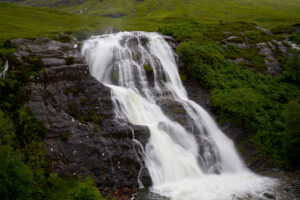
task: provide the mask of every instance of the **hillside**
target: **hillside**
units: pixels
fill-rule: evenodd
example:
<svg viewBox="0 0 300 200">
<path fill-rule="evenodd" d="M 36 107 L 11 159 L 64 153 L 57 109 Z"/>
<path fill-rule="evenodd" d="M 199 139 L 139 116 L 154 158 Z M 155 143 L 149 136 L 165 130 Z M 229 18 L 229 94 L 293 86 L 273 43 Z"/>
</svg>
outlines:
<svg viewBox="0 0 300 200">
<path fill-rule="evenodd" d="M 41 9 L 25 7 L 16 6 L 11 4 L 4 3 L 0 3 L 0 40 L 21 37 L 25 38 L 38 36 L 39 35 L 48 35 L 52 32 L 60 32 L 60 31 L 76 29 L 81 26 L 88 26 L 94 24 L 93 20 L 86 16 L 79 16 L 71 14 L 66 13 L 61 11 L 57 11 L 48 9 Z"/>
<path fill-rule="evenodd" d="M 200 22 L 211 23 L 221 21 L 246 21 L 258 23 L 260 25 L 269 27 L 279 23 L 293 23 L 300 22 L 300 17 L 299 13 L 300 9 L 300 0 L 292 0 L 288 1 L 280 0 L 215 0 L 170 0 L 166 1 L 158 0 L 99 0 L 82 0 L 72 1 L 66 0 L 62 1 L 54 0 L 50 1 L 30 0 L 18 1 L 20 5 L 25 5 L 43 7 L 51 7 L 60 9 L 68 12 L 102 16 L 117 18 L 118 17 L 142 17 L 147 20 L 156 21 L 183 21 L 196 20 Z M 11 2 L 16 2 L 16 0 L 11 0 Z"/>
</svg>

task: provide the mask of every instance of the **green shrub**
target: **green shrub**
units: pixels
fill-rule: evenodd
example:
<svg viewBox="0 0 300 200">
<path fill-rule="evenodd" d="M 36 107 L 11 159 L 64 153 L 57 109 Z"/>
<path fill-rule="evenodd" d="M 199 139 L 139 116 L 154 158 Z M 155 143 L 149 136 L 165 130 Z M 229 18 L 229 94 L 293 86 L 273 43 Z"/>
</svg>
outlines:
<svg viewBox="0 0 300 200">
<path fill-rule="evenodd" d="M 59 34 L 56 38 L 56 40 L 64 43 L 69 43 L 71 41 L 72 37 L 71 35 L 65 34 Z"/>
<path fill-rule="evenodd" d="M 64 132 L 60 134 L 60 137 L 62 141 L 67 142 L 69 137 L 69 134 L 66 132 Z"/>
<path fill-rule="evenodd" d="M 74 32 L 73 35 L 78 39 L 76 40 L 82 41 L 88 39 L 92 34 L 90 30 L 86 28 L 82 29 L 81 29 Z"/>
<path fill-rule="evenodd" d="M 92 122 L 96 124 L 99 124 L 103 118 L 103 116 L 99 115 L 93 111 L 89 111 L 87 115 L 83 115 L 79 120 L 83 123 L 90 122 Z"/>
<path fill-rule="evenodd" d="M 30 69 L 31 67 L 30 73 L 32 74 L 34 71 L 35 73 L 39 71 L 43 68 L 43 63 L 41 59 L 41 58 L 38 57 L 32 54 L 31 55 L 26 57 L 22 57 L 24 61 L 28 63 L 29 65 L 30 63 Z"/>
<path fill-rule="evenodd" d="M 77 96 L 79 93 L 80 92 L 78 88 L 76 87 L 70 87 L 72 88 L 68 88 L 65 90 L 65 94 L 68 95 L 70 94 L 68 93 L 74 94 L 72 95 Z"/>
<path fill-rule="evenodd" d="M 76 119 L 78 119 L 80 116 L 80 114 L 75 104 L 76 103 L 71 102 L 70 101 L 68 105 L 69 109 L 70 115 Z"/>
<path fill-rule="evenodd" d="M 285 125 L 284 149 L 286 149 L 286 154 L 284 155 L 288 157 L 287 158 L 292 164 L 296 165 L 300 164 L 299 162 L 300 152 L 299 145 L 300 147 L 300 106 L 299 102 L 295 101 L 291 101 L 286 107 L 284 111 L 282 113 L 283 118 L 284 118 Z"/>
<path fill-rule="evenodd" d="M 223 119 L 230 119 L 238 123 L 244 123 L 240 125 L 250 124 L 257 126 L 264 124 L 264 120 L 260 118 L 260 114 L 264 113 L 262 109 L 263 109 L 264 97 L 250 88 L 235 88 L 230 90 L 214 89 L 212 90 L 211 97 L 212 102 L 215 108 L 220 112 Z"/>
<path fill-rule="evenodd" d="M 285 74 L 287 76 L 288 80 L 296 84 L 300 84 L 300 51 L 295 51 L 291 56 L 289 60 L 288 60 L 284 66 Z"/>
<path fill-rule="evenodd" d="M 3 112 L 4 111 L 0 110 L 0 146 L 5 145 L 3 146 L 9 145 L 7 146 L 12 146 L 14 144 L 15 134 L 14 127 L 10 119 L 5 117 Z"/>
<path fill-rule="evenodd" d="M 76 61 L 74 57 L 72 56 L 67 57 L 65 59 L 65 63 L 66 65 L 70 65 L 75 64 Z"/>
<path fill-rule="evenodd" d="M 296 34 L 293 34 L 289 36 L 289 40 L 297 44 L 300 44 L 300 33 Z"/>
<path fill-rule="evenodd" d="M 145 71 L 147 72 L 145 73 L 149 73 L 153 72 L 153 70 L 151 66 L 152 65 L 147 64 L 143 64 L 145 65 L 143 66 Z"/>
<path fill-rule="evenodd" d="M 74 190 L 75 191 L 74 196 L 74 200 L 98 200 L 102 199 L 99 192 L 91 178 L 86 178 L 85 181 L 80 183 Z"/>
<path fill-rule="evenodd" d="M 31 196 L 34 190 L 34 178 L 32 173 L 28 167 L 16 156 L 12 155 L 8 150 L 4 150 L 4 151 L 0 153 L 0 199 L 5 200 L 29 200 L 33 199 Z"/>
<path fill-rule="evenodd" d="M 43 122 L 35 118 L 28 107 L 25 107 L 19 110 L 19 117 L 18 122 L 19 120 L 18 128 L 17 132 L 20 144 L 22 145 L 29 144 L 33 141 L 40 141 L 46 134 L 47 130 Z"/>
<path fill-rule="evenodd" d="M 276 77 L 271 77 L 265 74 L 266 67 L 263 56 L 259 55 L 259 50 L 255 49 L 241 49 L 231 45 L 226 47 L 222 45 L 222 40 L 229 35 L 222 35 L 226 31 L 233 35 L 240 37 L 246 37 L 241 32 L 246 32 L 246 36 L 254 43 L 263 42 L 280 37 L 275 35 L 268 35 L 256 29 L 254 24 L 240 23 L 219 24 L 202 30 L 203 26 L 195 24 L 189 24 L 182 30 L 178 30 L 181 25 L 169 26 L 159 29 L 181 40 L 177 50 L 184 64 L 184 68 L 180 68 L 180 73 L 199 81 L 210 90 L 212 104 L 215 112 L 219 114 L 219 123 L 228 122 L 228 121 L 245 128 L 250 132 L 254 133 L 251 137 L 257 148 L 266 155 L 270 156 L 278 166 L 285 167 L 295 163 L 299 152 L 296 147 L 299 142 L 299 134 L 290 130 L 287 127 L 289 123 L 285 113 L 286 107 L 291 100 L 299 98 L 300 94 L 298 78 L 299 72 L 299 54 L 295 55 L 284 65 L 283 74 Z M 246 64 L 236 64 L 227 59 L 243 58 L 250 62 Z M 298 119 L 295 113 L 291 113 L 294 119 Z M 201 35 L 200 39 L 192 36 Z M 282 64 L 286 59 L 279 59 Z M 295 120 L 294 125 L 299 131 L 295 124 L 299 122 Z M 188 35 L 189 29 L 192 34 Z M 214 36 L 210 36 L 216 33 L 218 33 Z"/>
</svg>

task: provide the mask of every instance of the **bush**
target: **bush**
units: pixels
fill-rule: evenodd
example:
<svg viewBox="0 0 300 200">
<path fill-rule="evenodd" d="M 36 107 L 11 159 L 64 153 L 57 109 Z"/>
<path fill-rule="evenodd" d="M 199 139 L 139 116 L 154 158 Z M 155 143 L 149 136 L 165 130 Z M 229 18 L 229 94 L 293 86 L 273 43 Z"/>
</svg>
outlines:
<svg viewBox="0 0 300 200">
<path fill-rule="evenodd" d="M 92 35 L 90 31 L 88 30 L 90 29 L 85 29 L 87 28 L 83 29 L 82 29 L 75 31 L 73 35 L 80 41 L 86 40 L 87 39 Z"/>
<path fill-rule="evenodd" d="M 272 39 L 277 39 L 281 37 L 277 35 L 268 35 L 260 31 L 256 30 L 255 25 L 244 23 L 232 23 L 209 26 L 203 26 L 196 24 L 187 24 L 182 30 L 178 30 L 181 25 L 174 25 L 161 28 L 163 32 L 178 38 L 182 41 L 178 46 L 177 50 L 184 64 L 184 68 L 180 68 L 182 74 L 189 78 L 196 79 L 210 90 L 211 98 L 214 109 L 219 115 L 219 123 L 230 122 L 248 129 L 248 131 L 254 133 L 251 137 L 253 142 L 260 151 L 269 156 L 281 167 L 287 167 L 291 164 L 296 163 L 296 157 L 299 157 L 299 152 L 297 146 L 299 143 L 299 135 L 295 130 L 299 129 L 296 125 L 298 119 L 296 113 L 291 113 L 292 109 L 289 109 L 288 102 L 292 101 L 300 96 L 299 83 L 299 51 L 294 54 L 284 67 L 284 74 L 275 77 L 271 77 L 265 74 L 266 67 L 263 56 L 259 55 L 259 50 L 253 49 L 241 49 L 231 45 L 226 47 L 222 45 L 224 37 L 229 37 L 224 32 L 229 32 L 238 37 L 246 37 L 240 31 L 246 32 L 246 36 L 254 43 L 261 42 L 265 42 Z M 236 59 L 243 58 L 249 61 L 251 64 L 236 64 L 228 59 Z M 288 119 L 286 112 L 290 113 Z M 200 38 L 194 37 L 197 35 L 201 36 Z M 295 111 L 297 106 L 293 104 Z M 290 118 L 297 119 L 295 122 Z M 289 126 L 289 122 L 294 124 Z M 291 127 L 296 129 L 291 131 Z"/>
<path fill-rule="evenodd" d="M 299 158 L 300 156 L 300 147 L 299 149 L 300 143 L 300 106 L 299 102 L 295 101 L 291 101 L 286 107 L 284 111 L 282 113 L 284 120 L 285 124 L 284 145 L 284 149 L 286 149 L 286 154 L 287 158 L 292 162 L 290 163 L 296 165 L 300 164 Z"/>
<path fill-rule="evenodd" d="M 91 178 L 86 178 L 85 181 L 78 184 L 74 191 L 75 191 L 74 196 L 74 200 L 98 200 L 102 199 L 99 192 Z"/>
<path fill-rule="evenodd" d="M 4 150 L 4 152 L 1 152 L 0 157 L 0 199 L 5 200 L 31 200 L 32 198 L 31 196 L 34 190 L 34 180 L 33 175 L 29 168 L 18 158 L 10 153 L 8 150 Z"/>
<path fill-rule="evenodd" d="M 296 84 L 300 84 L 300 51 L 295 51 L 291 56 L 289 60 L 288 60 L 284 66 L 285 73 L 289 81 L 290 81 Z"/>
<path fill-rule="evenodd" d="M 65 59 L 65 64 L 67 65 L 71 65 L 76 63 L 74 62 L 76 62 L 74 57 L 72 56 L 67 57 Z"/>
<path fill-rule="evenodd" d="M 3 112 L 4 111 L 0 110 L 0 146 L 12 146 L 14 144 L 15 134 L 14 128 L 12 123 L 11 120 L 5 117 Z"/>
<path fill-rule="evenodd" d="M 289 40 L 297 44 L 300 44 L 300 34 L 299 33 L 297 34 L 293 34 L 289 36 Z"/>
<path fill-rule="evenodd" d="M 46 134 L 47 131 L 45 126 L 43 122 L 35 118 L 28 107 L 23 107 L 25 108 L 20 109 L 18 113 L 19 115 L 19 121 L 17 133 L 18 138 L 21 145 L 24 146 L 27 144 L 29 144 L 33 141 L 41 141 Z"/>
<path fill-rule="evenodd" d="M 71 41 L 72 37 L 71 35 L 65 34 L 59 34 L 56 38 L 56 40 L 64 43 L 69 43 Z"/>
<path fill-rule="evenodd" d="M 250 88 L 234 88 L 236 89 L 225 90 L 217 89 L 213 89 L 211 93 L 211 98 L 213 105 L 218 111 L 221 115 L 221 119 L 230 119 L 238 124 L 243 125 L 253 130 L 258 129 L 259 126 L 264 126 L 265 121 L 269 118 L 263 115 L 264 111 L 263 112 L 264 102 L 264 97 Z"/>
</svg>

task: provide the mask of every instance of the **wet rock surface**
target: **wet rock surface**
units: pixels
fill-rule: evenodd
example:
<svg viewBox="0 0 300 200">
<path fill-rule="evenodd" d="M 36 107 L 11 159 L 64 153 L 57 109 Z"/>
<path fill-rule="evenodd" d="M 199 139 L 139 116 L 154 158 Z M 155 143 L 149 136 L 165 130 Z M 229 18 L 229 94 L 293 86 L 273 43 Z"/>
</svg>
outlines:
<svg viewBox="0 0 300 200">
<path fill-rule="evenodd" d="M 90 75 L 88 67 L 80 53 L 75 49 L 74 44 L 63 43 L 45 38 L 41 38 L 34 40 L 19 39 L 11 41 L 18 49 L 16 55 L 18 59 L 26 64 L 23 58 L 27 55 L 33 55 L 39 57 L 43 62 L 45 68 L 38 73 L 32 80 L 31 84 L 28 86 L 31 91 L 30 99 L 27 104 L 36 118 L 44 122 L 48 130 L 45 140 L 47 155 L 50 161 L 50 167 L 52 171 L 60 175 L 75 176 L 94 176 L 96 182 L 101 191 L 105 193 L 115 192 L 122 188 L 127 187 L 133 192 L 139 187 L 138 182 L 138 177 L 145 186 L 151 186 L 151 181 L 148 170 L 145 167 L 142 157 L 142 149 L 148 141 L 149 135 L 149 131 L 147 127 L 136 126 L 115 121 L 110 89 L 99 82 L 95 78 Z M 75 57 L 75 64 L 65 65 L 64 59 L 69 56 Z"/>
</svg>

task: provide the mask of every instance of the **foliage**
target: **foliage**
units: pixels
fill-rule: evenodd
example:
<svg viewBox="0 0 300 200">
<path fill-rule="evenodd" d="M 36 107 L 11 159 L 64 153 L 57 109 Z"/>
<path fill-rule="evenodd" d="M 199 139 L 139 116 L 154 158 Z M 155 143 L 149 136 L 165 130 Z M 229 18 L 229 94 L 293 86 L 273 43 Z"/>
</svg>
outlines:
<svg viewBox="0 0 300 200">
<path fill-rule="evenodd" d="M 102 121 L 103 117 L 104 116 L 99 115 L 94 111 L 89 111 L 85 114 L 77 108 L 76 104 L 74 102 L 70 102 L 68 105 L 70 114 L 72 116 L 76 119 L 80 121 L 82 123 L 92 122 L 93 123 L 98 124 Z"/>
<path fill-rule="evenodd" d="M 72 56 L 68 56 L 70 57 L 66 57 L 65 60 L 66 65 L 71 65 L 76 63 L 74 62 L 76 62 L 74 57 Z"/>
<path fill-rule="evenodd" d="M 284 119 L 285 125 L 285 138 L 284 142 L 285 148 L 288 154 L 287 153 L 288 158 L 287 159 L 292 161 L 294 165 L 295 164 L 299 164 L 299 161 L 300 149 L 296 147 L 299 147 L 300 145 L 300 106 L 299 102 L 295 101 L 291 101 L 286 107 L 284 111 L 283 109 L 282 115 Z"/>
<path fill-rule="evenodd" d="M 152 65 L 147 64 L 143 64 L 145 65 L 143 66 L 145 71 L 148 73 L 154 72 L 153 71 L 153 70 L 151 66 Z"/>
<path fill-rule="evenodd" d="M 293 34 L 289 36 L 289 40 L 292 41 L 297 44 L 300 44 L 300 33 L 296 34 Z"/>
<path fill-rule="evenodd" d="M 14 144 L 15 134 L 13 123 L 9 119 L 5 117 L 3 112 L 0 109 L 0 145 L 7 146 L 12 146 Z M 0 152 L 1 154 L 1 150 L 0 148 Z"/>
<path fill-rule="evenodd" d="M 100 200 L 100 194 L 96 187 L 91 178 L 86 178 L 85 182 L 82 183 L 77 186 L 74 191 L 75 191 L 74 196 L 74 200 Z"/>
<path fill-rule="evenodd" d="M 289 60 L 288 60 L 284 66 L 284 67 L 286 71 L 285 75 L 286 75 L 288 80 L 296 84 L 300 84 L 300 51 L 295 51 L 291 56 Z"/>
<path fill-rule="evenodd" d="M 46 128 L 43 122 L 36 119 L 32 114 L 29 108 L 27 107 L 26 107 L 19 110 L 18 128 L 17 132 L 19 141 L 22 146 L 26 144 L 28 144 L 32 141 L 38 141 L 46 135 Z"/>
<path fill-rule="evenodd" d="M 238 48 L 233 45 L 223 46 L 221 42 L 228 36 L 221 34 L 211 37 L 211 33 L 222 30 L 222 32 L 237 32 L 232 35 L 236 35 L 239 31 L 240 27 L 247 30 L 253 30 L 254 24 L 237 23 L 224 25 L 220 24 L 215 27 L 208 26 L 204 29 L 199 28 L 197 32 L 197 23 L 189 24 L 184 27 L 190 28 L 193 34 L 185 38 L 187 30 L 180 30 L 180 24 L 163 27 L 160 30 L 168 32 L 169 34 L 182 40 L 177 49 L 185 66 L 180 73 L 199 81 L 210 90 L 211 95 L 211 99 L 214 109 L 220 116 L 219 121 L 221 123 L 229 121 L 250 130 L 253 134 L 252 140 L 260 151 L 272 157 L 274 162 L 283 167 L 287 167 L 296 163 L 296 157 L 300 155 L 296 149 L 299 141 L 299 136 L 293 131 L 289 130 L 288 121 L 287 112 L 295 119 L 299 118 L 300 112 L 289 113 L 287 109 L 291 107 L 288 103 L 300 97 L 299 82 L 298 81 L 299 55 L 297 51 L 290 59 L 289 58 L 284 66 L 282 75 L 275 77 L 271 77 L 265 74 L 264 58 L 260 56 L 258 50 L 248 49 L 242 49 Z M 281 37 L 277 35 L 271 36 L 267 36 L 261 33 L 261 36 L 255 31 L 254 43 Z M 256 65 L 236 64 L 230 60 L 237 58 L 244 58 Z M 196 37 L 196 35 L 201 35 L 201 37 Z"/>
<path fill-rule="evenodd" d="M 0 169 L 0 198 L 4 200 L 12 200 L 10 199 L 19 200 L 29 200 L 33 199 L 31 196 L 34 190 L 34 180 L 32 171 L 16 156 L 11 153 L 6 147 L 0 154 L 0 164 L 1 162 Z"/>
<path fill-rule="evenodd" d="M 0 146 L 0 198 L 6 200 L 14 199 L 19 200 L 43 199 L 50 200 L 103 200 L 99 192 L 92 179 L 89 177 L 85 179 L 67 177 L 62 178 L 54 174 L 49 174 L 45 173 L 48 169 L 48 163 L 46 157 L 44 145 L 42 141 L 37 139 L 33 140 L 29 143 L 25 144 L 24 148 L 15 146 L 12 139 L 18 139 L 18 134 L 15 134 L 12 122 L 9 118 L 5 116 L 0 109 L 0 137 L 1 141 Z M 29 121 L 35 123 L 32 116 L 26 111 L 21 111 L 25 113 L 25 117 L 20 117 L 29 123 Z M 36 131 L 33 127 L 31 130 Z"/>
<path fill-rule="evenodd" d="M 73 35 L 78 39 L 76 40 L 82 41 L 89 38 L 92 34 L 90 30 L 87 28 L 84 28 L 74 31 Z"/>
<path fill-rule="evenodd" d="M 63 43 L 69 43 L 70 42 L 72 38 L 71 35 L 65 34 L 60 34 L 56 37 L 56 41 L 57 40 Z"/>
</svg>

